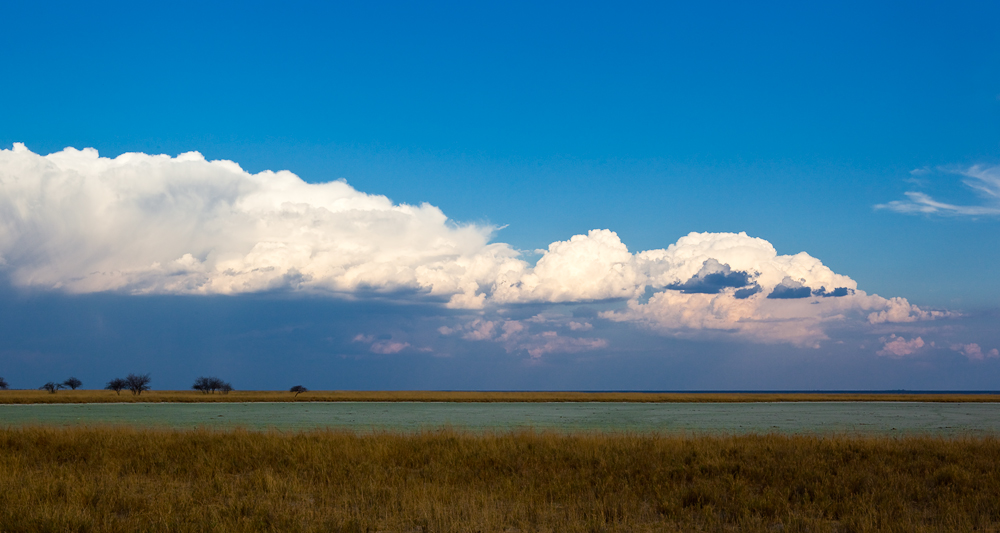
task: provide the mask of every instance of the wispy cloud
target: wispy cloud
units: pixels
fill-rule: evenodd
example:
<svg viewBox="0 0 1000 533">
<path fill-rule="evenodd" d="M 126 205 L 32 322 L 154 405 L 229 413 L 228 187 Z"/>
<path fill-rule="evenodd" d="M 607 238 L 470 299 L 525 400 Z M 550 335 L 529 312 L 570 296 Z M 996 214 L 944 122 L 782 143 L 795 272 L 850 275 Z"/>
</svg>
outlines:
<svg viewBox="0 0 1000 533">
<path fill-rule="evenodd" d="M 962 183 L 974 191 L 982 200 L 979 205 L 959 205 L 936 200 L 926 193 L 915 191 L 905 192 L 906 200 L 898 200 L 876 205 L 876 209 L 886 209 L 901 213 L 949 216 L 1000 216 L 1000 167 L 986 167 L 977 165 L 963 170 L 951 172 L 964 176 Z"/>
<path fill-rule="evenodd" d="M 533 359 L 538 359 L 547 354 L 583 352 L 608 347 L 608 342 L 601 338 L 566 335 L 565 328 L 572 332 L 592 329 L 592 324 L 579 322 L 567 317 L 552 315 L 548 316 L 540 314 L 525 320 L 515 320 L 498 317 L 490 320 L 479 318 L 450 327 L 440 327 L 439 332 L 443 335 L 460 335 L 463 339 L 471 341 L 490 341 L 502 344 L 508 353 L 525 352 Z M 564 330 L 562 335 L 559 330 Z"/>
<path fill-rule="evenodd" d="M 385 355 L 394 354 L 404 350 L 404 349 L 411 348 L 411 344 L 407 342 L 401 342 L 392 340 L 391 335 L 387 335 L 386 338 L 377 338 L 373 335 L 358 334 L 351 340 L 354 342 L 370 344 L 369 351 L 373 353 Z"/>
</svg>

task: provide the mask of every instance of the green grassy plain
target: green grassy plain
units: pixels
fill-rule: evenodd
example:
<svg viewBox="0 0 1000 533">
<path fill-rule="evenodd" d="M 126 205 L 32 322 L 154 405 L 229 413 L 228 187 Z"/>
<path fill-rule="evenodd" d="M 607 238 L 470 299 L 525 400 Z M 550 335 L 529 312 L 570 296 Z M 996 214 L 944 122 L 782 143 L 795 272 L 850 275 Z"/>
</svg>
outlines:
<svg viewBox="0 0 1000 533">
<path fill-rule="evenodd" d="M 482 532 L 803 531 L 997 531 L 1000 524 L 1000 440 L 990 437 L 970 438 L 746 435 L 742 436 L 696 436 L 641 434 L 557 434 L 529 432 L 474 434 L 445 430 L 413 434 L 318 431 L 289 433 L 203 430 L 181 431 L 93 427 L 68 428 L 25 427 L 0 429 L 0 531 L 309 531 Z"/>
<path fill-rule="evenodd" d="M 877 394 L 855 393 L 644 393 L 622 392 L 490 392 L 466 391 L 312 391 L 298 395 L 284 391 L 235 391 L 228 394 L 206 394 L 195 391 L 148 391 L 136 396 L 125 390 L 120 394 L 104 390 L 64 390 L 53 394 L 38 390 L 0 390 L 0 404 L 152 402 L 266 402 L 397 401 L 488 402 L 671 402 L 682 403 L 705 402 L 759 402 L 854 401 L 961 402 L 1000 402 L 1000 394 Z"/>
</svg>

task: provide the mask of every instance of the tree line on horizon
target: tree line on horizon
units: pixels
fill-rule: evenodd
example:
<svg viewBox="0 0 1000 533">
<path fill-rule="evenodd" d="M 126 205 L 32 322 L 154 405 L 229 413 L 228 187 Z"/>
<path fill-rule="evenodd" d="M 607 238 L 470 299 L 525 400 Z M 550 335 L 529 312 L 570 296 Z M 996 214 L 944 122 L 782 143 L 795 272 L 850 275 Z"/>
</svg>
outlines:
<svg viewBox="0 0 1000 533">
<path fill-rule="evenodd" d="M 112 391 L 120 395 L 121 390 L 129 390 L 134 395 L 141 395 L 142 392 L 150 390 L 151 379 L 150 374 L 134 374 L 130 373 L 124 378 L 115 378 L 106 383 L 104 389 Z M 191 388 L 206 394 L 218 392 L 227 394 L 235 389 L 231 384 L 217 377 L 198 377 Z M 83 385 L 82 381 L 72 376 L 62 382 L 47 382 L 38 389 L 45 390 L 52 394 L 66 388 L 75 390 Z M 302 393 L 309 392 L 307 388 L 301 385 L 295 385 L 288 390 L 296 396 Z M 0 375 L 0 390 L 9 390 L 9 383 Z"/>
</svg>

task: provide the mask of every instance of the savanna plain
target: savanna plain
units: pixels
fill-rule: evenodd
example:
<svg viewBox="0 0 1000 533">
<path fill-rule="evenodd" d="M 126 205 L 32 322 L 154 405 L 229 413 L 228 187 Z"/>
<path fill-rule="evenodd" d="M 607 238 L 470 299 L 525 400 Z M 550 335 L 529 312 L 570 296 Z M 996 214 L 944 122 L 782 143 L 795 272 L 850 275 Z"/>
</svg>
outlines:
<svg viewBox="0 0 1000 533">
<path fill-rule="evenodd" d="M 499 531 L 1000 531 L 1000 439 L 993 435 L 943 438 L 924 434 L 897 437 L 854 434 L 781 435 L 777 434 L 722 435 L 665 433 L 500 431 L 470 432 L 452 428 L 414 432 L 319 430 L 286 432 L 204 428 L 191 430 L 113 426 L 4 426 L 0 420 L 0 531 Z"/>
<path fill-rule="evenodd" d="M 136 395 L 126 390 L 119 393 L 106 390 L 68 390 L 51 393 L 41 390 L 0 390 L 0 404 L 77 403 L 113 403 L 136 402 L 158 403 L 173 402 L 335 402 L 342 401 L 365 402 L 389 402 L 400 401 L 423 402 L 607 402 L 662 403 L 824 402 L 867 401 L 899 402 L 1000 403 L 1000 394 L 992 393 L 971 394 L 967 393 L 834 393 L 678 392 L 584 392 L 562 391 L 309 391 L 298 394 L 286 391 L 234 391 L 227 393 L 205 393 L 189 390 L 149 390 Z"/>
</svg>

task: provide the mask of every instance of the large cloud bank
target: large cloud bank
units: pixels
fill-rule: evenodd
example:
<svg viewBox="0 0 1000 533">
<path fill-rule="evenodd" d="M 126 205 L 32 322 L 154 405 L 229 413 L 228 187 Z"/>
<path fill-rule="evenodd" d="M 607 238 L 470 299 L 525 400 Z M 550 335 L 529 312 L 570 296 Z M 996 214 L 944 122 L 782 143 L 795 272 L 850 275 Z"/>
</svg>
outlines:
<svg viewBox="0 0 1000 533">
<path fill-rule="evenodd" d="M 174 157 L 127 153 L 114 159 L 100 158 L 95 150 L 68 150 L 41 157 L 16 144 L 12 151 L 0 151 L 0 256 L 15 284 L 83 292 L 228 294 L 285 288 L 352 292 L 367 288 L 382 290 L 417 288 L 433 295 L 474 294 L 480 281 L 496 278 L 508 262 L 520 268 L 515 251 L 505 244 L 487 244 L 492 228 L 451 224 L 436 206 L 394 205 L 387 197 L 360 193 L 342 181 L 309 185 L 290 172 L 249 174 L 230 161 L 207 161 L 197 152 Z"/>
<path fill-rule="evenodd" d="M 740 233 L 691 233 L 664 249 L 632 253 L 612 230 L 596 230 L 551 244 L 533 266 L 508 244 L 490 242 L 494 227 L 452 223 L 436 206 L 395 204 L 383 196 L 361 193 L 342 181 L 310 185 L 288 171 L 251 174 L 230 161 L 208 161 L 194 152 L 175 157 L 134 153 L 103 159 L 94 149 L 71 149 L 41 157 L 18 143 L 10 150 L 0 150 L 0 262 L 13 285 L 81 293 L 111 291 L 133 294 L 231 294 L 272 290 L 323 291 L 348 295 L 406 290 L 447 302 L 448 307 L 472 309 L 527 303 L 550 303 L 621 299 L 629 302 L 625 308 L 602 313 L 603 319 L 638 323 L 667 334 L 688 335 L 722 331 L 758 341 L 811 345 L 825 338 L 824 325 L 854 317 L 873 324 L 928 319 L 943 314 L 919 309 L 900 298 L 887 299 L 864 293 L 851 278 L 835 273 L 809 254 L 779 255 L 769 242 Z M 495 324 L 498 339 L 503 327 Z"/>
</svg>

